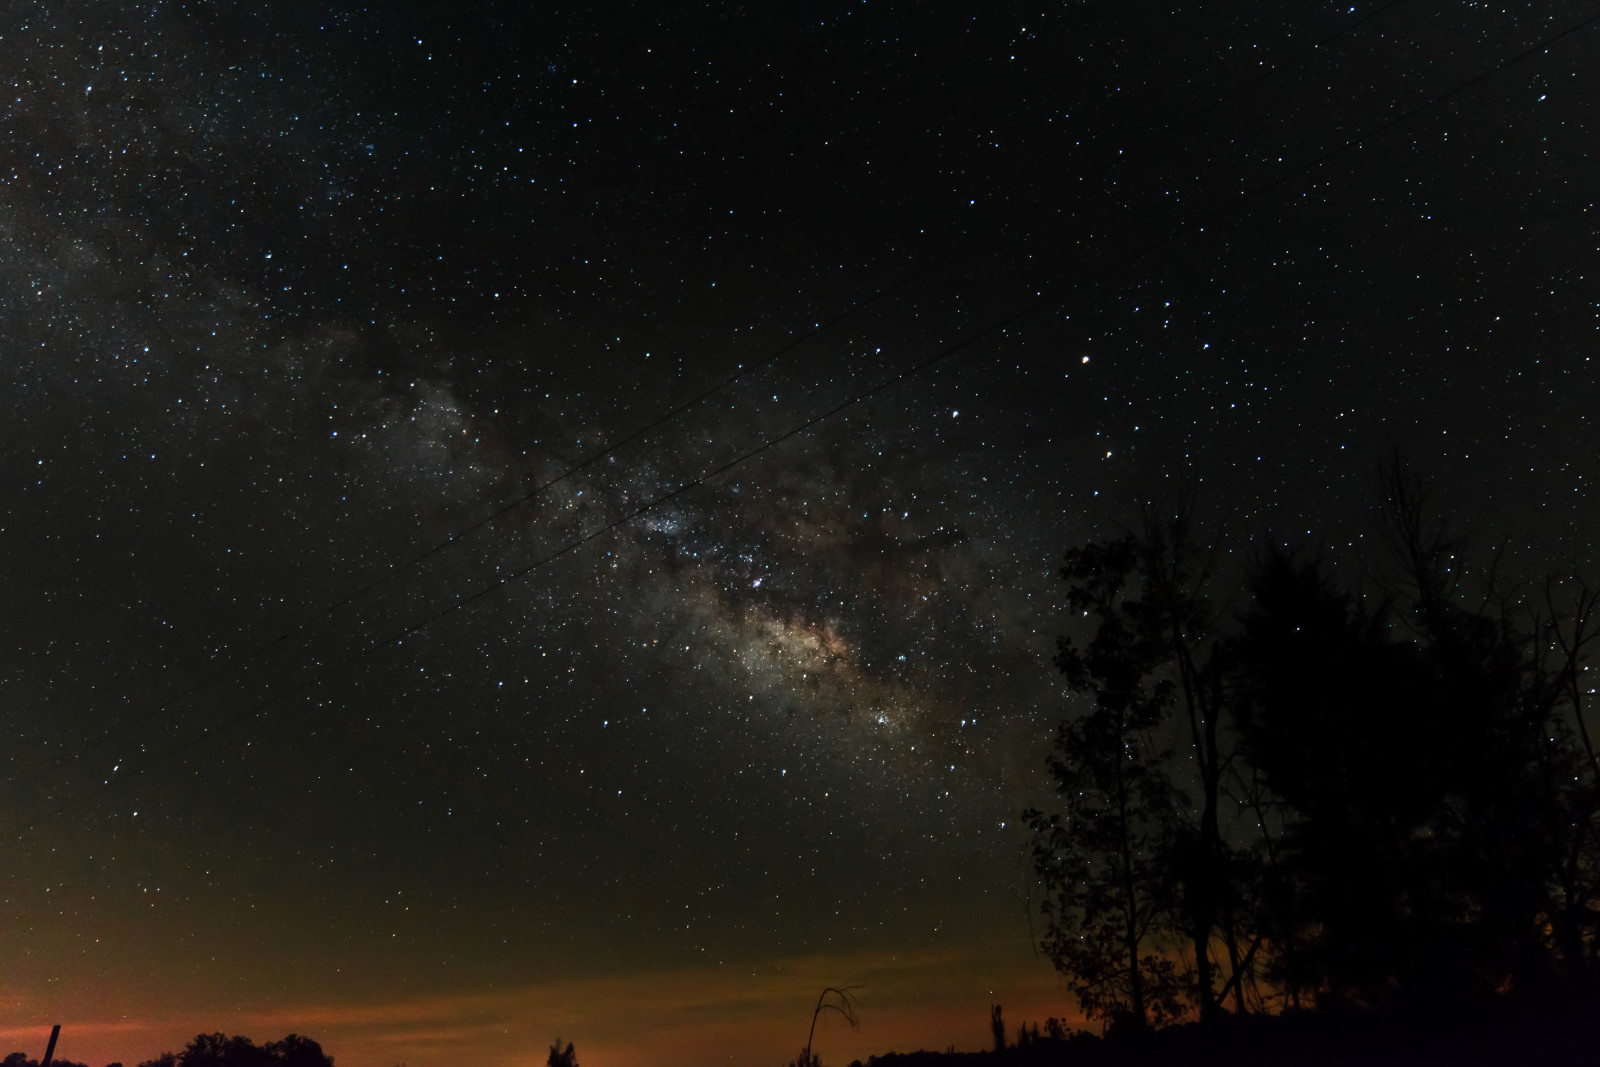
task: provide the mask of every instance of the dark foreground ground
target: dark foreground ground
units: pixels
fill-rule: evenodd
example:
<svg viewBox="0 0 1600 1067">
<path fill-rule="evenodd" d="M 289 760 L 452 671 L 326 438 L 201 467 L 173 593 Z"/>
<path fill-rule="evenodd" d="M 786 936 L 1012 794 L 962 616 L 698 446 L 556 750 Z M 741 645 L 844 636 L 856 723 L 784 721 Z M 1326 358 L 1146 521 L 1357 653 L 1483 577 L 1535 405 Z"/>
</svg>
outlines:
<svg viewBox="0 0 1600 1067">
<path fill-rule="evenodd" d="M 945 1053 L 922 1051 L 870 1057 L 865 1067 L 954 1067 L 958 1064 L 1070 1065 L 1080 1067 L 1394 1067 L 1600 1067 L 1600 1005 L 1572 1011 L 1487 1015 L 1430 1023 L 1403 1022 L 1358 1015 L 1307 1013 L 1297 1016 L 1229 1018 L 1216 1037 L 1194 1024 L 1169 1028 L 1145 1035 L 1107 1038 L 1082 1033 L 1063 1040 L 1043 1038 L 997 1052 Z"/>
</svg>

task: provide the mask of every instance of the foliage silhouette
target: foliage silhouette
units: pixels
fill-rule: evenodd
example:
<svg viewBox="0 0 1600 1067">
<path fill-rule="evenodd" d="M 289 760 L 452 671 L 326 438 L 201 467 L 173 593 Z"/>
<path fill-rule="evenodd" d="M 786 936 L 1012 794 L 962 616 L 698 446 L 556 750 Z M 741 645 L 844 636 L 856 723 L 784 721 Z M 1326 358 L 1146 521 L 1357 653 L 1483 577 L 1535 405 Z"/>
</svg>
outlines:
<svg viewBox="0 0 1600 1067">
<path fill-rule="evenodd" d="M 1220 826 L 1221 786 L 1225 758 L 1219 733 L 1222 714 L 1221 674 L 1209 655 L 1217 623 L 1205 593 L 1212 567 L 1210 554 L 1200 548 L 1195 535 L 1195 494 L 1193 481 L 1183 484 L 1171 508 L 1145 507 L 1141 536 L 1136 542 L 1144 595 L 1128 606 L 1154 646 L 1164 645 L 1163 665 L 1169 678 L 1175 676 L 1175 710 L 1181 714 L 1180 732 L 1188 739 L 1196 777 L 1196 813 L 1182 825 L 1169 858 L 1179 887 L 1178 915 L 1191 943 L 1195 972 L 1190 991 L 1203 1023 L 1214 1029 L 1218 1019 L 1217 969 L 1212 959 L 1214 934 L 1221 932 L 1238 1011 L 1245 1011 L 1234 910 L 1231 848 L 1224 841 Z"/>
<path fill-rule="evenodd" d="M 1394 457 L 1380 471 L 1379 558 L 1365 560 L 1365 582 L 1341 587 L 1325 563 L 1275 547 L 1261 549 L 1244 577 L 1241 606 L 1224 617 L 1208 607 L 1209 556 L 1197 550 L 1192 493 L 1167 513 L 1147 509 L 1139 534 L 1070 549 L 1062 569 L 1069 612 L 1092 628 L 1087 638 L 1060 638 L 1056 662 L 1071 692 L 1090 699 L 1062 723 L 1047 763 L 1062 811 L 1026 811 L 1046 925 L 1041 944 L 1088 1016 L 1114 1031 L 1139 1031 L 1181 1018 L 1185 998 L 1214 1035 L 1227 1002 L 1232 1014 L 1318 1006 L 1390 1010 L 1422 1020 L 1507 1004 L 1594 1004 L 1600 972 L 1600 760 L 1595 753 L 1588 657 L 1600 639 L 1600 592 L 1573 573 L 1521 588 L 1505 582 L 1498 557 L 1474 571 L 1466 547 L 1434 513 L 1428 486 Z"/>
<path fill-rule="evenodd" d="M 1066 978 L 1084 1013 L 1107 1024 L 1120 1018 L 1136 1028 L 1170 1019 L 1180 1012 L 1178 977 L 1163 939 L 1170 932 L 1173 894 L 1167 864 L 1177 833 L 1176 795 L 1165 767 L 1170 753 L 1158 746 L 1155 733 L 1174 699 L 1175 683 L 1158 675 L 1169 654 L 1166 638 L 1134 587 L 1140 562 L 1139 543 L 1131 537 L 1069 551 L 1061 574 L 1068 583 L 1068 609 L 1098 621 L 1093 638 L 1082 648 L 1065 637 L 1059 640 L 1057 662 L 1071 690 L 1093 696 L 1093 708 L 1061 725 L 1048 766 L 1065 806 L 1065 813 L 1050 815 L 1031 809 L 1023 814 L 1033 832 L 1034 869 L 1044 886 L 1042 908 L 1047 927 L 1041 948 Z"/>
<path fill-rule="evenodd" d="M 249 1038 L 242 1036 L 230 1037 L 219 1032 L 198 1035 L 179 1053 L 166 1052 L 154 1059 L 141 1063 L 139 1067 L 333 1067 L 333 1059 L 324 1053 L 316 1041 L 294 1034 L 258 1047 Z"/>
<path fill-rule="evenodd" d="M 25 1053 L 18 1051 L 8 1054 L 0 1063 L 0 1067 L 39 1067 L 39 1060 L 28 1057 Z M 52 1061 L 51 1067 L 86 1067 L 86 1065 L 56 1057 Z M 111 1067 L 121 1067 L 120 1063 Z"/>
<path fill-rule="evenodd" d="M 547 1062 L 547 1067 L 579 1067 L 573 1043 L 568 1042 L 563 1050 L 559 1036 L 550 1047 Z"/>
</svg>

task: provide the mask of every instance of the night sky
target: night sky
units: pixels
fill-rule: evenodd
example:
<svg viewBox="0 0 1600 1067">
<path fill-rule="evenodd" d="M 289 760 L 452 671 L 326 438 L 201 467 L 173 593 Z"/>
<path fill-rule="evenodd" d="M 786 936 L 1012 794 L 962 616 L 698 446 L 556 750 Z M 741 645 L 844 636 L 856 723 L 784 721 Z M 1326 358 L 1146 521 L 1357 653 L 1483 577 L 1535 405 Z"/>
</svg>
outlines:
<svg viewBox="0 0 1600 1067">
<path fill-rule="evenodd" d="M 1023 807 L 1044 797 L 1043 757 L 1069 702 L 1050 660 L 1064 621 L 1055 571 L 1064 548 L 1121 531 L 1142 501 L 1192 471 L 1211 522 L 1240 550 L 1261 535 L 1338 554 L 1369 538 L 1375 461 L 1396 446 L 1439 482 L 1442 506 L 1527 573 L 1590 551 L 1598 520 L 1600 23 L 1593 3 L 1221 3 L 913 4 L 122 3 L 7 1 L 0 13 L 0 1043 L 36 1055 L 61 1021 L 60 1057 L 135 1064 L 204 1031 L 317 1037 L 343 1067 L 539 1064 L 558 1033 L 587 1064 L 783 1063 L 797 1052 L 822 985 L 860 985 L 861 1029 L 824 1024 L 816 1048 L 830 1063 L 896 1048 L 982 1048 L 993 1001 L 1012 1019 L 1077 1015 L 1047 961 L 1031 951 Z"/>
</svg>

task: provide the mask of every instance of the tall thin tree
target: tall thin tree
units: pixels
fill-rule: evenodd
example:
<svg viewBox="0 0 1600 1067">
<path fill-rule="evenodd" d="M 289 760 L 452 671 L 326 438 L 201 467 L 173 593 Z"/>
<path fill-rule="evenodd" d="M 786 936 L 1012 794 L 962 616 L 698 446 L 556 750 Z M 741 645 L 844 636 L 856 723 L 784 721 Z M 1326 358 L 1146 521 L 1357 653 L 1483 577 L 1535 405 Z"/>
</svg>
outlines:
<svg viewBox="0 0 1600 1067">
<path fill-rule="evenodd" d="M 1065 636 L 1058 641 L 1057 663 L 1072 691 L 1092 697 L 1092 707 L 1062 723 L 1048 765 L 1065 811 L 1050 815 L 1031 809 L 1023 814 L 1034 833 L 1034 869 L 1044 886 L 1041 908 L 1047 924 L 1041 948 L 1067 980 L 1085 1013 L 1104 1022 L 1143 1028 L 1179 1013 L 1179 983 L 1164 939 L 1173 913 L 1167 862 L 1177 824 L 1173 789 L 1154 733 L 1174 698 L 1174 682 L 1157 676 L 1168 655 L 1163 634 L 1152 632 L 1134 609 L 1139 555 L 1137 541 L 1127 538 L 1069 550 L 1061 575 L 1068 582 L 1067 604 L 1073 614 L 1096 619 L 1095 635 L 1082 647 Z"/>
</svg>

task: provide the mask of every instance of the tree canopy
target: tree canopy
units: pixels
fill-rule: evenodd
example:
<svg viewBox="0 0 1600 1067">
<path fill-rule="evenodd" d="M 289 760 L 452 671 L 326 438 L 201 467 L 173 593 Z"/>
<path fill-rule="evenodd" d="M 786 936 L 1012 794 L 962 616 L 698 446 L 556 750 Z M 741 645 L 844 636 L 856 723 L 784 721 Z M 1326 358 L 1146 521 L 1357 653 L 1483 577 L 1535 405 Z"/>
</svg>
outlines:
<svg viewBox="0 0 1600 1067">
<path fill-rule="evenodd" d="M 1061 570 L 1070 616 L 1089 630 L 1059 642 L 1057 665 L 1081 703 L 1062 724 L 1048 761 L 1061 811 L 1028 811 L 1046 928 L 1040 946 L 1066 977 L 1084 1012 L 1106 1024 L 1146 1027 L 1191 1011 L 1213 1023 L 1225 1006 L 1242 1013 L 1337 1005 L 1435 1015 L 1517 997 L 1567 1001 L 1595 997 L 1600 923 L 1600 777 L 1585 684 L 1600 592 L 1573 573 L 1514 588 L 1488 559 L 1475 579 L 1466 550 L 1430 512 L 1427 488 L 1396 461 L 1383 470 L 1382 558 L 1366 560 L 1361 581 L 1340 585 L 1327 561 L 1275 547 L 1257 548 L 1225 612 L 1212 608 L 1209 555 L 1194 529 L 1192 496 L 1165 513 L 1151 508 L 1138 533 L 1071 549 Z"/>
<path fill-rule="evenodd" d="M 316 1041 L 292 1033 L 280 1040 L 257 1046 L 248 1037 L 227 1035 L 219 1033 L 199 1034 L 179 1053 L 166 1052 L 154 1059 L 141 1063 L 139 1067 L 333 1067 L 333 1059 L 325 1053 Z"/>
</svg>

